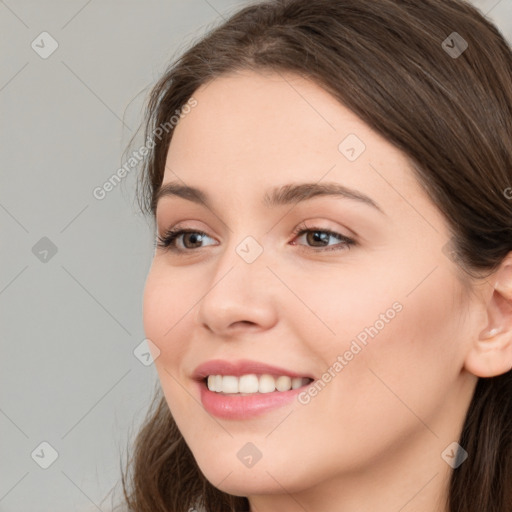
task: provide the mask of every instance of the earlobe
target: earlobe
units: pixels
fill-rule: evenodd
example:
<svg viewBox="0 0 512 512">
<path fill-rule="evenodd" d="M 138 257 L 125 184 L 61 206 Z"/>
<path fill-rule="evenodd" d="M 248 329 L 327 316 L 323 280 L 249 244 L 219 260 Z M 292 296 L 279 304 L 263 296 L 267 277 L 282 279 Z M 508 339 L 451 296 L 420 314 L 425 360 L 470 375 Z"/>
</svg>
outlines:
<svg viewBox="0 0 512 512">
<path fill-rule="evenodd" d="M 486 310 L 487 324 L 483 330 L 475 334 L 475 338 L 469 347 L 469 351 L 466 356 L 465 365 L 466 370 L 479 377 L 491 377 L 503 374 L 512 369 L 512 253 L 509 253 L 493 276 L 487 280 L 492 289 L 486 300 Z"/>
</svg>

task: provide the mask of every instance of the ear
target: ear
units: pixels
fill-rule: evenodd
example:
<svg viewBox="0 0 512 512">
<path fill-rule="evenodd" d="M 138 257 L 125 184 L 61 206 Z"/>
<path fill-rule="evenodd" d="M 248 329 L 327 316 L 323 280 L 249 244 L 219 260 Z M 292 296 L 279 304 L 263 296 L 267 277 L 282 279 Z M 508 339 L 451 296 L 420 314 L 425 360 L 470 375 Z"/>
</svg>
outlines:
<svg viewBox="0 0 512 512">
<path fill-rule="evenodd" d="M 487 326 L 480 332 L 475 334 L 475 339 L 471 342 L 464 365 L 467 370 L 478 377 L 491 377 L 503 374 L 512 369 L 512 251 L 505 258 L 499 268 L 487 281 L 489 291 L 485 294 Z"/>
</svg>

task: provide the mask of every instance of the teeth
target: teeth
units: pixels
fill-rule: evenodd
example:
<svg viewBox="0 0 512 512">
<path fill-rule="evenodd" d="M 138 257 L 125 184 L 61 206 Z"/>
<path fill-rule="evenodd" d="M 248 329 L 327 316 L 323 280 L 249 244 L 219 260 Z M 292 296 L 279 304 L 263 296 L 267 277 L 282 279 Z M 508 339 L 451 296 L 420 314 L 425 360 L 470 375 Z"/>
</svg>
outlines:
<svg viewBox="0 0 512 512">
<path fill-rule="evenodd" d="M 262 375 L 259 379 L 259 387 L 258 389 L 259 393 L 267 393 L 275 391 L 276 387 L 276 383 L 274 378 L 272 376 L 268 375 Z"/>
<path fill-rule="evenodd" d="M 308 384 L 313 379 L 297 377 L 281 376 L 275 378 L 267 373 L 259 376 L 255 374 L 248 374 L 239 377 L 227 375 L 210 375 L 207 379 L 207 386 L 210 391 L 219 392 L 230 394 L 240 393 L 244 394 L 259 393 L 270 393 L 276 391 L 280 392 L 298 388 Z"/>
<path fill-rule="evenodd" d="M 239 393 L 253 393 L 258 392 L 258 388 L 259 384 L 257 375 L 252 374 L 244 375 L 237 379 L 239 382 Z M 224 392 L 223 388 L 217 390 Z"/>
<path fill-rule="evenodd" d="M 233 376 L 223 376 L 222 379 L 222 385 L 221 390 L 222 390 L 226 393 L 238 393 L 239 391 L 239 382 L 237 378 Z"/>
<path fill-rule="evenodd" d="M 292 389 L 296 389 L 302 386 L 303 385 L 302 380 L 302 378 L 293 378 L 291 381 L 291 383 Z"/>
<path fill-rule="evenodd" d="M 286 376 L 279 376 L 275 381 L 275 388 L 279 391 L 286 391 L 291 389 L 292 387 L 292 380 L 290 377 Z"/>
</svg>

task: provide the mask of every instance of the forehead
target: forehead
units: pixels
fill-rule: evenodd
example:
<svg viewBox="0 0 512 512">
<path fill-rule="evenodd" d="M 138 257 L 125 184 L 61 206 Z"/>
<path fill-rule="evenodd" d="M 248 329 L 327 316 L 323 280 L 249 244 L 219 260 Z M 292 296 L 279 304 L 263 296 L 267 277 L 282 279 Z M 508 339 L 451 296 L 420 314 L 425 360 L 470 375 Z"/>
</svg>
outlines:
<svg viewBox="0 0 512 512">
<path fill-rule="evenodd" d="M 221 76 L 200 87 L 193 95 L 198 105 L 182 119 L 175 130 L 174 142 L 179 141 L 181 132 L 185 132 L 188 145 L 204 146 L 211 150 L 213 146 L 221 144 L 231 146 L 230 154 L 237 151 L 247 153 L 253 149 L 260 149 L 263 144 L 268 152 L 274 148 L 281 152 L 291 149 L 295 154 L 318 147 L 319 142 L 323 141 L 322 150 L 330 145 L 336 152 L 340 136 L 349 128 L 362 139 L 377 136 L 353 113 L 344 107 L 332 96 L 318 85 L 310 80 L 288 72 L 273 73 L 268 71 L 241 70 Z"/>
</svg>

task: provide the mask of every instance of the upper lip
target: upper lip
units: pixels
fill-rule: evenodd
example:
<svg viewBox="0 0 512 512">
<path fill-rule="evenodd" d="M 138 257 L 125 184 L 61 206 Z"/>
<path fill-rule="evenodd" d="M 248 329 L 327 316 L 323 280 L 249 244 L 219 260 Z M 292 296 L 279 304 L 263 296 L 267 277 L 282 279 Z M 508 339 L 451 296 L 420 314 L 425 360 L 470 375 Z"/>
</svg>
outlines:
<svg viewBox="0 0 512 512">
<path fill-rule="evenodd" d="M 300 377 L 304 377 L 314 379 L 310 375 L 293 371 L 280 367 L 262 362 L 244 359 L 233 361 L 217 359 L 207 361 L 199 365 L 194 371 L 193 378 L 197 380 L 202 380 L 210 375 L 225 375 L 240 376 L 248 374 L 259 374 L 257 375 L 268 374 L 277 377 L 281 376 Z"/>
</svg>

